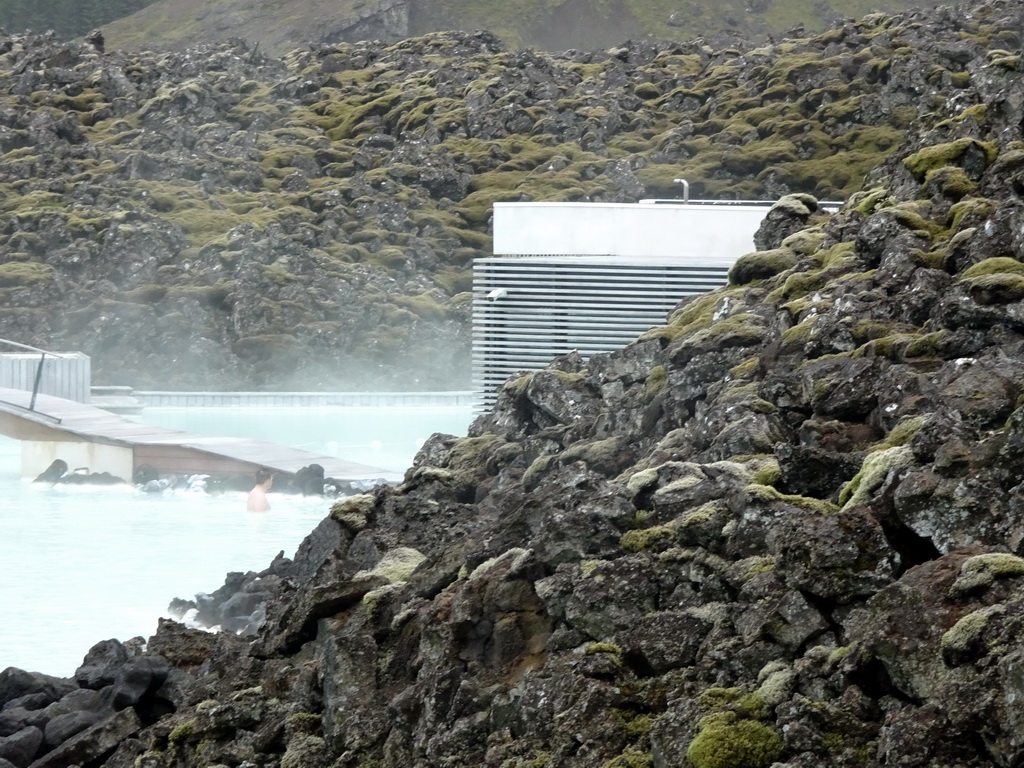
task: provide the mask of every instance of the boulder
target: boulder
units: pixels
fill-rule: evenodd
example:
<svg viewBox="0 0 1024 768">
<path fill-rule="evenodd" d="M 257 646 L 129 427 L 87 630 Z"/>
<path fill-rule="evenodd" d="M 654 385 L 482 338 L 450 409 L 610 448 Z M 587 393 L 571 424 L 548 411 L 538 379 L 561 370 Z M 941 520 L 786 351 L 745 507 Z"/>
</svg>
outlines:
<svg viewBox="0 0 1024 768">
<path fill-rule="evenodd" d="M 115 678 L 111 685 L 103 690 L 104 699 L 117 711 L 138 704 L 145 696 L 158 690 L 167 678 L 169 666 L 167 660 L 160 656 L 152 655 L 143 655 L 128 660 L 118 668 Z"/>
<path fill-rule="evenodd" d="M 89 650 L 75 673 L 75 680 L 79 686 L 96 690 L 109 686 L 114 682 L 120 668 L 128 660 L 128 652 L 122 643 L 115 639 L 111 639 L 98 642 Z"/>
<path fill-rule="evenodd" d="M 0 737 L 0 758 L 7 760 L 18 768 L 24 768 L 33 762 L 43 743 L 43 730 L 33 726 L 28 726 L 8 736 Z"/>
<path fill-rule="evenodd" d="M 116 713 L 76 734 L 53 750 L 41 757 L 32 764 L 33 768 L 64 768 L 77 764 L 86 764 L 97 760 L 114 751 L 121 742 L 138 732 L 142 724 L 133 708 L 127 708 Z"/>
<path fill-rule="evenodd" d="M 54 717 L 46 723 L 44 734 L 45 743 L 48 749 L 51 750 L 63 743 L 76 734 L 90 727 L 103 718 L 95 712 L 83 711 L 76 711 Z"/>
<path fill-rule="evenodd" d="M 69 680 L 34 672 L 29 672 L 13 667 L 9 667 L 0 672 L 0 707 L 20 697 L 36 694 L 39 696 L 32 701 L 40 704 L 47 698 L 50 702 L 55 701 L 76 688 L 75 683 Z"/>
</svg>

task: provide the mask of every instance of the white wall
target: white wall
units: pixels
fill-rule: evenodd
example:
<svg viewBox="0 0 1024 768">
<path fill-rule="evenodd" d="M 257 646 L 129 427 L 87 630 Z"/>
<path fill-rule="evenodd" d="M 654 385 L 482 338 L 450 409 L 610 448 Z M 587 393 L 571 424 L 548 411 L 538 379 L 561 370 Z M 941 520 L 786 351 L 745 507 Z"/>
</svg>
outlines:
<svg viewBox="0 0 1024 768">
<path fill-rule="evenodd" d="M 494 208 L 494 255 L 568 254 L 587 255 L 613 255 L 631 257 L 670 257 L 685 263 L 691 261 L 708 266 L 729 266 L 739 257 L 754 250 L 753 236 L 770 208 L 771 203 L 725 204 L 686 204 L 536 203 L 495 203 Z"/>
<path fill-rule="evenodd" d="M 130 447 L 115 446 L 86 442 L 21 441 L 21 471 L 22 477 L 33 479 L 43 472 L 57 459 L 62 459 L 67 463 L 70 471 L 80 468 L 87 468 L 91 473 L 107 472 L 126 481 L 131 482 L 133 475 L 133 453 Z"/>
</svg>

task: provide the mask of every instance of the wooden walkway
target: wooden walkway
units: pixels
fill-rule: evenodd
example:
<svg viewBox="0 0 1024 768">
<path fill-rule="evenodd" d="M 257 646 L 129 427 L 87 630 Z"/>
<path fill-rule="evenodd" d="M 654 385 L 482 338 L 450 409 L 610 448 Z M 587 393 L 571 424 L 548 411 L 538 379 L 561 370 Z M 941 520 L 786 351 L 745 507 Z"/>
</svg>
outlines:
<svg viewBox="0 0 1024 768">
<path fill-rule="evenodd" d="M 252 473 L 262 466 L 280 474 L 294 475 L 301 468 L 315 463 L 323 466 L 325 476 L 345 481 L 374 480 L 399 482 L 403 474 L 255 439 L 208 437 L 142 424 L 90 405 L 41 394 L 37 395 L 34 410 L 29 410 L 31 392 L 0 387 L 0 434 L 21 440 L 47 442 L 84 442 L 132 449 L 134 468 L 147 465 L 160 472 L 180 474 L 201 474 Z"/>
</svg>

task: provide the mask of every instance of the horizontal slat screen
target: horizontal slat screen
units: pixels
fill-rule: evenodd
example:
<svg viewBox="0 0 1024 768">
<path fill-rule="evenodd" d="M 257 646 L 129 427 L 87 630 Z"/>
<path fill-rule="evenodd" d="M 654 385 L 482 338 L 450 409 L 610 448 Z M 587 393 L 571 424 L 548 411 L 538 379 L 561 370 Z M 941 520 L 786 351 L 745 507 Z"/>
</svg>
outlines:
<svg viewBox="0 0 1024 768">
<path fill-rule="evenodd" d="M 685 296 L 706 292 L 727 283 L 728 266 L 699 266 L 682 260 L 618 258 L 604 256 L 552 255 L 539 256 L 521 255 L 479 259 L 474 263 L 473 302 L 473 381 L 477 411 L 492 407 L 501 384 L 518 372 L 544 369 L 554 357 L 576 350 L 584 358 L 622 348 L 650 328 L 664 324 L 670 310 Z M 496 290 L 502 294 L 492 300 L 487 296 Z"/>
</svg>

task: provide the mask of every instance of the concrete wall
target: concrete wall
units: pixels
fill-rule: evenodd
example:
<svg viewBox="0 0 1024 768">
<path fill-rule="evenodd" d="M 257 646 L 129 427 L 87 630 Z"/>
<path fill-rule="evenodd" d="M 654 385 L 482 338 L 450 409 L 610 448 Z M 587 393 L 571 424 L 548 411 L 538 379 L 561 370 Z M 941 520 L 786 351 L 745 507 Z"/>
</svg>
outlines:
<svg viewBox="0 0 1024 768">
<path fill-rule="evenodd" d="M 703 266 L 730 266 L 738 257 L 754 250 L 753 237 L 772 203 L 702 203 L 682 204 L 542 203 L 494 203 L 493 251 L 495 255 L 531 255 L 554 254 L 581 255 L 612 255 L 634 257 L 670 257 L 681 263 L 698 263 Z"/>
<path fill-rule="evenodd" d="M 131 482 L 133 475 L 133 450 L 129 447 L 115 446 L 84 442 L 31 441 L 21 441 L 21 476 L 32 480 L 43 472 L 57 459 L 61 459 L 67 463 L 70 472 L 83 467 L 90 472 L 107 472 L 126 481 Z"/>
</svg>

